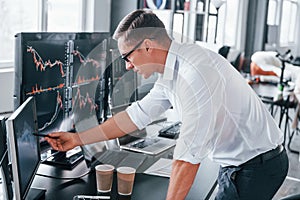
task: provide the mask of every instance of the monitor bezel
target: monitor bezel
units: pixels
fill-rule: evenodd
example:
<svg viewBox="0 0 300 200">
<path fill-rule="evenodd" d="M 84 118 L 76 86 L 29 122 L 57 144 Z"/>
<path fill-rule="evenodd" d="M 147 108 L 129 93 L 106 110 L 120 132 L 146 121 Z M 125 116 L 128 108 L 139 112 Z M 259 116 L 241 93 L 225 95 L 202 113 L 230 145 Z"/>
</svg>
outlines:
<svg viewBox="0 0 300 200">
<path fill-rule="evenodd" d="M 0 184 L 0 188 L 1 186 L 3 190 L 4 199 L 12 199 L 12 190 L 10 182 L 10 176 L 9 172 L 7 146 L 6 138 L 7 136 L 6 131 L 5 122 L 7 119 L 6 117 L 2 116 L 0 116 L 0 158 L 2 162 L 0 165 L 0 177 L 2 177 L 2 184 Z"/>
<path fill-rule="evenodd" d="M 6 135 L 5 135 L 6 133 L 3 126 L 2 121 L 6 120 L 5 119 L 4 117 L 0 116 L 0 159 L 4 157 L 5 156 L 6 148 L 7 147 L 6 144 Z"/>
<path fill-rule="evenodd" d="M 22 194 L 21 190 L 20 173 L 21 175 L 19 159 L 17 151 L 18 151 L 17 138 L 15 131 L 15 126 L 14 121 L 22 112 L 27 105 L 32 103 L 33 104 L 33 108 L 34 126 L 35 131 L 38 131 L 37 119 L 35 101 L 34 97 L 30 96 L 32 97 L 27 98 L 25 102 L 21 104 L 21 106 L 17 108 L 17 110 L 10 116 L 6 122 L 6 126 L 7 130 L 9 147 L 8 149 L 10 161 L 12 168 L 12 177 L 14 188 L 14 196 L 16 200 L 20 200 L 25 199 L 28 194 L 37 171 L 41 162 L 40 149 L 39 138 L 34 136 L 36 141 L 38 154 L 37 152 L 38 159 L 37 157 L 38 161 L 35 166 L 31 175 L 31 177 L 26 186 L 26 188 L 23 194 Z"/>
</svg>

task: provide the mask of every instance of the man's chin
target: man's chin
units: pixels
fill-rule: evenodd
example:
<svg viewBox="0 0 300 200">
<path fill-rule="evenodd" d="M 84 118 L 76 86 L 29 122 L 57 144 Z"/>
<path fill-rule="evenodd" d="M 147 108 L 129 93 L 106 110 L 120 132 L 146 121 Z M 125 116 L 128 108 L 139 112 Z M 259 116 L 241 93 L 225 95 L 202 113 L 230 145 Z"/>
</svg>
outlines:
<svg viewBox="0 0 300 200">
<path fill-rule="evenodd" d="M 144 74 L 142 75 L 144 79 L 148 79 L 150 76 L 151 75 L 146 75 Z"/>
</svg>

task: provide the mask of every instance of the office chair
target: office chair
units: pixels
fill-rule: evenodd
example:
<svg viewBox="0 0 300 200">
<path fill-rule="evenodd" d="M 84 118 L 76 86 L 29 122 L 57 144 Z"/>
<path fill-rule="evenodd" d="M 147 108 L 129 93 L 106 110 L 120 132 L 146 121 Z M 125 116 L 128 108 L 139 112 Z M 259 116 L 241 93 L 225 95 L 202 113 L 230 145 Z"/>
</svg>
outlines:
<svg viewBox="0 0 300 200">
<path fill-rule="evenodd" d="M 227 59 L 227 57 L 231 47 L 229 46 L 225 46 L 227 45 L 223 46 L 218 50 L 218 54 L 222 55 L 223 57 Z"/>
<path fill-rule="evenodd" d="M 232 62 L 231 60 L 231 64 L 235 67 L 235 70 L 236 68 L 239 72 L 242 71 L 242 68 L 244 64 L 245 59 L 244 56 L 244 52 L 239 52 L 236 57 Z"/>
</svg>

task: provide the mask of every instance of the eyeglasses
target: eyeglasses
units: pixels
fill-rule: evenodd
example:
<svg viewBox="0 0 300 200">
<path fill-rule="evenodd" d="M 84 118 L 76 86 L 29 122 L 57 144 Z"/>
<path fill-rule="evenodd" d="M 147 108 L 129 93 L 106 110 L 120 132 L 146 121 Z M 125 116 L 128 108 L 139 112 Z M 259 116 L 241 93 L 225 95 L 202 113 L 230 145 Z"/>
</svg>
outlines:
<svg viewBox="0 0 300 200">
<path fill-rule="evenodd" d="M 121 56 L 121 58 L 127 62 L 131 62 L 130 61 L 128 58 L 128 56 L 129 56 L 143 43 L 145 39 L 142 40 L 130 51 L 124 55 Z"/>
</svg>

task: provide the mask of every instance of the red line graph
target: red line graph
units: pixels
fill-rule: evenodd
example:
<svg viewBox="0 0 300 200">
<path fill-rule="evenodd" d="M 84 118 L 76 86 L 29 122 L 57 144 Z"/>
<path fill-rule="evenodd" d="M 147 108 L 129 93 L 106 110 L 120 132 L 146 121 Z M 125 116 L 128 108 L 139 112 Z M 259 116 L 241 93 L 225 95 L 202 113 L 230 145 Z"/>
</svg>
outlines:
<svg viewBox="0 0 300 200">
<path fill-rule="evenodd" d="M 84 97 L 83 95 L 82 95 L 79 88 L 78 88 L 75 98 L 75 100 L 73 102 L 73 106 L 74 108 L 74 104 L 77 100 L 79 104 L 79 108 L 82 109 L 86 106 L 89 105 L 90 107 L 90 112 L 94 111 L 97 107 L 98 106 L 94 103 L 94 99 L 90 97 L 89 93 L 87 92 Z"/>
<path fill-rule="evenodd" d="M 93 66 L 97 68 L 100 67 L 100 63 L 96 60 L 90 58 L 86 58 L 80 51 L 76 50 L 74 50 L 73 53 L 73 55 L 78 57 L 80 62 L 81 63 L 85 66 L 88 63 L 92 63 Z"/>
<path fill-rule="evenodd" d="M 44 61 L 38 53 L 33 47 L 29 46 L 27 48 L 27 52 L 31 53 L 33 57 L 34 64 L 35 64 L 37 72 L 39 69 L 41 72 L 45 71 L 47 67 L 49 67 L 51 68 L 55 66 L 58 66 L 60 69 L 61 76 L 64 77 L 65 75 L 64 70 L 63 72 L 63 67 L 64 63 L 59 60 L 54 60 L 56 61 L 52 62 L 48 59 L 47 61 Z"/>
<path fill-rule="evenodd" d="M 32 87 L 32 91 L 25 94 L 28 95 L 32 95 L 39 94 L 45 92 L 52 91 L 60 89 L 64 87 L 64 84 L 62 83 L 54 87 L 43 88 L 42 86 L 38 86 L 38 84 L 36 84 L 36 85 Z"/>
<path fill-rule="evenodd" d="M 88 83 L 94 81 L 96 81 L 100 79 L 99 75 L 95 76 L 97 77 L 93 77 L 89 79 L 85 79 L 84 77 L 80 76 L 78 76 L 76 83 L 76 84 L 80 85 L 78 84 Z"/>
</svg>

